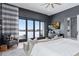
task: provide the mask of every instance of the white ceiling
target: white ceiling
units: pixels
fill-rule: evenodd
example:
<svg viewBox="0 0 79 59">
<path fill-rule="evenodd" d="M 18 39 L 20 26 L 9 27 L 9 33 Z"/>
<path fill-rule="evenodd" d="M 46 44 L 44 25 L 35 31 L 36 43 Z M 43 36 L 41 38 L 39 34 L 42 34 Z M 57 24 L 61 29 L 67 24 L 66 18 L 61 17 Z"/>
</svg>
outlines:
<svg viewBox="0 0 79 59">
<path fill-rule="evenodd" d="M 37 12 L 48 15 L 52 15 L 63 11 L 76 6 L 79 5 L 79 3 L 60 3 L 63 5 L 54 5 L 54 8 L 48 7 L 49 8 L 45 8 L 46 6 L 47 5 L 39 6 L 45 3 L 10 3 L 10 4 L 23 8 Z"/>
</svg>

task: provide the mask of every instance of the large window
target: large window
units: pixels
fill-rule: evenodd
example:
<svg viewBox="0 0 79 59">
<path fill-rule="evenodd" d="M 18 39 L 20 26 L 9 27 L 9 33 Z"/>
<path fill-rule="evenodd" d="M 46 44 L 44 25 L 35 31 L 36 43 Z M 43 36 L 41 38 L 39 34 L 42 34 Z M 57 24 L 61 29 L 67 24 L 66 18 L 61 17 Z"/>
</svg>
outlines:
<svg viewBox="0 0 79 59">
<path fill-rule="evenodd" d="M 33 21 L 31 20 L 27 20 L 27 38 L 28 40 L 32 38 L 33 38 Z"/>
<path fill-rule="evenodd" d="M 35 21 L 35 37 L 39 37 L 39 21 Z"/>
<path fill-rule="evenodd" d="M 22 19 L 19 19 L 19 39 L 26 39 L 26 20 Z"/>
<path fill-rule="evenodd" d="M 24 39 L 29 40 L 33 38 L 44 37 L 45 35 L 44 36 L 45 32 L 44 30 L 46 29 L 44 29 L 45 25 L 44 26 L 45 22 L 33 20 L 25 19 L 19 19 L 19 39 Z"/>
</svg>

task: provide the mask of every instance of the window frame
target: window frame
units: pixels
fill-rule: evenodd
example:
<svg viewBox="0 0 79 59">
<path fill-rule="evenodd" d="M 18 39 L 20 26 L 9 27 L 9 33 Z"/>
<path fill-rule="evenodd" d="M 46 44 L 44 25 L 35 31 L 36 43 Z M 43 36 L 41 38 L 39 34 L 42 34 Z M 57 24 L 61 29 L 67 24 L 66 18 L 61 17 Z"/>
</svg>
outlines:
<svg viewBox="0 0 79 59">
<path fill-rule="evenodd" d="M 39 38 L 41 34 L 41 22 L 44 22 L 44 38 L 45 36 L 45 21 L 38 20 L 25 17 L 19 17 L 19 19 L 27 20 L 26 21 L 26 37 L 25 41 L 29 40 L 28 39 L 27 37 L 28 35 L 27 28 L 28 30 L 27 26 L 28 27 L 27 21 L 30 20 L 34 21 L 33 22 L 33 40 L 35 37 L 35 21 L 38 21 L 39 23 Z"/>
</svg>

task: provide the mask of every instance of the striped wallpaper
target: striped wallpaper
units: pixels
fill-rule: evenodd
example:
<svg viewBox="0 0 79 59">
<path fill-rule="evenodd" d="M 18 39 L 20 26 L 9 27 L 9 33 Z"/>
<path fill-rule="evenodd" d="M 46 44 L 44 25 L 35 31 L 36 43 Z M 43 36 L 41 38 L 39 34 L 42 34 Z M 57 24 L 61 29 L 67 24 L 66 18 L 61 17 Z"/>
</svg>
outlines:
<svg viewBox="0 0 79 59">
<path fill-rule="evenodd" d="M 5 34 L 9 34 L 18 36 L 18 21 L 19 13 L 19 9 L 16 7 L 6 4 L 2 4 L 2 33 Z"/>
<path fill-rule="evenodd" d="M 0 3 L 0 37 L 1 39 L 2 30 L 2 14 L 1 16 L 2 12 L 2 5 Z M 0 39 L 0 44 L 1 42 L 1 41 Z"/>
</svg>

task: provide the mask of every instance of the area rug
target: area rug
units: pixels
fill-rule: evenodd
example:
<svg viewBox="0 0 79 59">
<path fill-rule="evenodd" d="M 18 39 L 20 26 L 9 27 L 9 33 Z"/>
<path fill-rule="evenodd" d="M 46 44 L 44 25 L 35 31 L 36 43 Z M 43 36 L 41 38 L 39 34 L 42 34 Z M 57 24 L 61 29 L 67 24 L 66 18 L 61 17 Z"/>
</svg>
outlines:
<svg viewBox="0 0 79 59">
<path fill-rule="evenodd" d="M 23 48 L 17 48 L 15 49 L 7 51 L 3 52 L 2 51 L 2 56 L 26 56 L 25 52 L 24 52 Z"/>
</svg>

